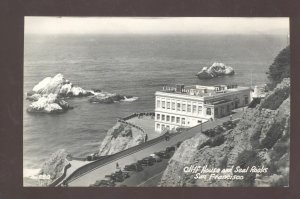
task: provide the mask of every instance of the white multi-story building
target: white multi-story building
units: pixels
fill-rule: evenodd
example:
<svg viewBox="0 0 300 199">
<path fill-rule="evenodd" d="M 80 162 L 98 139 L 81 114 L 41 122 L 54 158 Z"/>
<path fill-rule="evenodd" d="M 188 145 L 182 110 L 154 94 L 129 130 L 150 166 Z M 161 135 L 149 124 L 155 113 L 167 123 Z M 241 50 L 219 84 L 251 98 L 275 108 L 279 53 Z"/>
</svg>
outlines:
<svg viewBox="0 0 300 199">
<path fill-rule="evenodd" d="M 207 86 L 195 85 L 184 87 L 184 85 L 176 85 L 176 87 L 164 87 L 162 91 L 157 91 L 155 94 L 155 131 L 161 132 L 165 129 L 175 130 L 178 127 L 192 127 L 208 120 L 222 117 L 230 115 L 232 110 L 241 107 L 248 106 L 250 99 L 250 93 L 251 89 L 248 87 L 242 87 L 235 85 L 229 85 Z"/>
</svg>

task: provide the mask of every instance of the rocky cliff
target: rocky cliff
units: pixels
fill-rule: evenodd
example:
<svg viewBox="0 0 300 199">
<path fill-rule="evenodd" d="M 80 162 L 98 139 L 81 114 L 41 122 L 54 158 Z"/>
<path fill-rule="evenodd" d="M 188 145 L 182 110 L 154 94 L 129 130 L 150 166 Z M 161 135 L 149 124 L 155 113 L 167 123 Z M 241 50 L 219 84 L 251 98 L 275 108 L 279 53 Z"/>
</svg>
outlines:
<svg viewBox="0 0 300 199">
<path fill-rule="evenodd" d="M 122 122 L 118 122 L 109 130 L 108 131 L 106 137 L 105 137 L 100 146 L 98 155 L 101 156 L 110 155 L 124 150 L 142 143 L 144 142 L 144 133 L 138 129 L 127 124 L 121 123 Z"/>
<path fill-rule="evenodd" d="M 50 175 L 50 179 L 45 179 L 41 181 L 41 186 L 47 186 L 51 183 L 56 179 L 62 175 L 64 167 L 68 165 L 69 163 L 68 159 L 67 161 L 68 154 L 64 149 L 60 149 L 51 155 L 43 164 L 41 170 L 40 169 L 39 175 Z"/>
<path fill-rule="evenodd" d="M 221 135 L 222 137 L 221 141 L 211 144 L 215 138 L 209 138 L 201 134 L 183 142 L 170 160 L 167 168 L 164 173 L 159 186 L 257 186 L 288 186 L 289 162 L 290 106 L 290 79 L 284 79 L 274 90 L 270 92 L 262 102 L 255 108 L 246 110 L 237 126 L 232 130 L 227 131 Z M 235 175 L 235 170 L 238 166 L 243 169 L 254 166 L 261 168 L 268 168 L 266 173 L 257 174 L 249 172 L 242 174 L 244 180 L 205 179 L 194 179 L 195 174 L 187 173 L 183 173 L 183 167 L 192 165 L 207 166 L 210 168 L 234 168 L 230 174 Z M 217 173 L 222 177 L 228 174 Z"/>
<path fill-rule="evenodd" d="M 198 78 L 203 79 L 209 79 L 214 78 L 220 76 L 229 75 L 233 75 L 235 73 L 232 67 L 226 65 L 223 63 L 215 62 L 209 67 L 203 67 L 201 71 L 197 73 Z"/>
</svg>

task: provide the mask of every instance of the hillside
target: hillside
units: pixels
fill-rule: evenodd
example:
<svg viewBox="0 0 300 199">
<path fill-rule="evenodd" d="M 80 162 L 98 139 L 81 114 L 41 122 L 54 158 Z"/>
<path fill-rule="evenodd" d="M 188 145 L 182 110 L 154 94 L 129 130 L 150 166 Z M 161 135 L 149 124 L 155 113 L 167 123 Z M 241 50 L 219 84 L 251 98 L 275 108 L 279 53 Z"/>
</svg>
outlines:
<svg viewBox="0 0 300 199">
<path fill-rule="evenodd" d="M 181 146 L 177 149 L 174 155 L 170 160 L 168 166 L 161 179 L 160 186 L 229 186 L 288 186 L 289 163 L 290 121 L 290 79 L 288 78 L 282 81 L 274 90 L 270 92 L 262 102 L 254 109 L 248 108 L 243 115 L 241 120 L 235 128 L 224 133 L 221 142 L 213 145 L 207 144 L 210 139 L 204 135 L 199 134 L 192 138 L 183 142 Z M 194 179 L 195 173 L 183 173 L 184 166 L 206 166 L 212 168 L 231 168 L 233 165 L 233 171 L 239 166 L 245 169 L 252 166 L 268 168 L 266 173 L 258 174 L 248 172 L 243 174 L 243 180 L 198 179 Z M 220 177 L 228 174 L 219 173 Z M 235 172 L 231 172 L 230 175 L 235 175 Z"/>
</svg>

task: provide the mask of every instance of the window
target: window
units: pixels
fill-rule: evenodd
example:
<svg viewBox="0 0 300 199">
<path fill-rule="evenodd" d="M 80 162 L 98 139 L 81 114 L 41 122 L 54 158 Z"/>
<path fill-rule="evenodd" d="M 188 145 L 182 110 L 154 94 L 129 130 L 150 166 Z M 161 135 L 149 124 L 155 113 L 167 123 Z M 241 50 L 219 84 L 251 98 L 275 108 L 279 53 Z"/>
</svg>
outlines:
<svg viewBox="0 0 300 199">
<path fill-rule="evenodd" d="M 211 108 L 207 108 L 206 110 L 206 114 L 209 115 L 211 115 Z"/>
<path fill-rule="evenodd" d="M 165 115 L 162 114 L 162 121 L 166 120 L 165 119 Z"/>
<path fill-rule="evenodd" d="M 166 117 L 166 121 L 170 121 L 170 116 L 168 114 Z"/>
<path fill-rule="evenodd" d="M 168 129 L 170 129 L 170 126 L 168 125 L 165 127 Z"/>
<path fill-rule="evenodd" d="M 170 109 L 170 102 L 167 102 L 167 109 Z"/>
<path fill-rule="evenodd" d="M 175 102 L 172 102 L 172 110 L 175 110 Z"/>
<path fill-rule="evenodd" d="M 171 116 L 171 122 L 175 122 L 175 116 Z"/>
<path fill-rule="evenodd" d="M 165 101 L 162 101 L 162 108 L 165 109 Z"/>
<path fill-rule="evenodd" d="M 192 112 L 192 113 L 196 113 L 196 105 L 193 105 Z"/>
<path fill-rule="evenodd" d="M 202 114 L 202 106 L 198 106 L 198 113 L 199 115 Z"/>
<path fill-rule="evenodd" d="M 180 105 L 181 107 L 180 103 L 177 103 L 177 111 L 180 111 Z"/>
<path fill-rule="evenodd" d="M 162 124 L 161 126 L 161 130 L 164 130 L 165 129 L 165 125 Z"/>
<path fill-rule="evenodd" d="M 191 105 L 189 103 L 187 106 L 187 112 L 191 112 Z"/>
<path fill-rule="evenodd" d="M 218 108 L 215 108 L 214 113 L 215 111 L 215 116 L 218 116 Z"/>
<path fill-rule="evenodd" d="M 249 103 L 248 98 L 248 96 L 245 96 L 245 105 L 247 105 Z"/>
<path fill-rule="evenodd" d="M 186 104 L 182 104 L 182 111 L 186 111 Z"/>
<path fill-rule="evenodd" d="M 176 123 L 178 123 L 179 125 L 180 121 L 180 117 L 176 117 Z"/>
<path fill-rule="evenodd" d="M 160 108 L 160 100 L 157 100 L 157 108 Z"/>
<path fill-rule="evenodd" d="M 157 126 L 156 126 L 158 130 L 160 129 L 160 125 L 161 124 L 157 123 Z"/>
<path fill-rule="evenodd" d="M 160 120 L 160 114 L 157 114 L 157 120 Z"/>
<path fill-rule="evenodd" d="M 185 125 L 185 118 L 182 118 L 182 125 Z"/>
</svg>

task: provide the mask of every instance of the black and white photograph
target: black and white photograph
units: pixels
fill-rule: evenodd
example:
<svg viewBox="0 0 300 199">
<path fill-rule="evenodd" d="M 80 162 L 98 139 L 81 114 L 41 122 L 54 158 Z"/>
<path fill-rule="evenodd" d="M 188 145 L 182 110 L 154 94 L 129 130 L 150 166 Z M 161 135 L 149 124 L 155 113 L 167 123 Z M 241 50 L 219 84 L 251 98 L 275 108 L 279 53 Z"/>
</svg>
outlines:
<svg viewBox="0 0 300 199">
<path fill-rule="evenodd" d="M 290 165 L 290 35 L 290 21 L 289 17 L 73 17 L 49 16 L 24 16 L 23 139 L 23 187 L 97 187 L 289 187 Z"/>
</svg>

